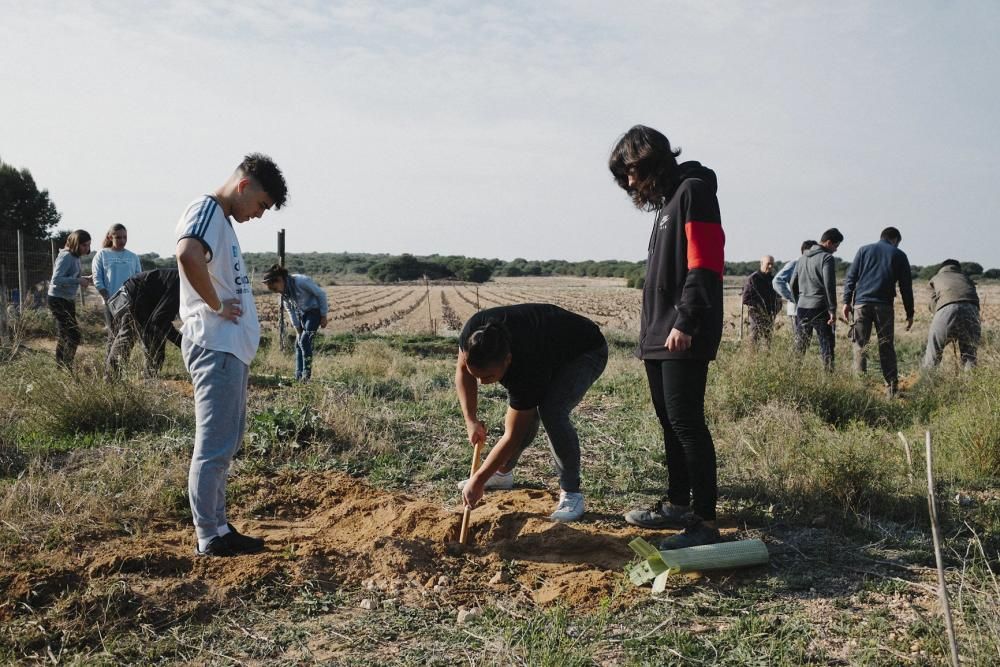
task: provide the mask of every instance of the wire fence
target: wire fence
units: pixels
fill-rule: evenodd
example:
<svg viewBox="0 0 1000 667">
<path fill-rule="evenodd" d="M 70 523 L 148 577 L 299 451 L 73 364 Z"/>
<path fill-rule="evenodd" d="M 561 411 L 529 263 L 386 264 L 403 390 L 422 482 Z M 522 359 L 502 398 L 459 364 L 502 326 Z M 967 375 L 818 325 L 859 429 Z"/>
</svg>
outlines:
<svg viewBox="0 0 1000 667">
<path fill-rule="evenodd" d="M 44 306 L 48 282 L 51 276 L 55 256 L 58 251 L 54 240 L 40 240 L 22 236 L 19 243 L 17 230 L 0 229 L 0 289 L 7 304 L 16 308 L 23 306 L 27 308 L 35 308 Z"/>
</svg>

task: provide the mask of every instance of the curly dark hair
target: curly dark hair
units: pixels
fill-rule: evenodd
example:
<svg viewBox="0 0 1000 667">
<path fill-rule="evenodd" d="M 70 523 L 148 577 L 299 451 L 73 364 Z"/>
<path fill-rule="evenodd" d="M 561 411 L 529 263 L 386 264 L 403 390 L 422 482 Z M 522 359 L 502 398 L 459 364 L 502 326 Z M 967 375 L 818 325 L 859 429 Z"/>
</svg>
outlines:
<svg viewBox="0 0 1000 667">
<path fill-rule="evenodd" d="M 487 324 L 474 331 L 467 340 L 466 347 L 467 362 L 469 366 L 479 369 L 491 368 L 504 361 L 510 351 L 510 335 L 505 325 L 492 318 Z"/>
<path fill-rule="evenodd" d="M 285 205 L 287 198 L 287 186 L 282 172 L 270 157 L 261 153 L 252 153 L 245 156 L 238 169 L 241 173 L 254 179 L 273 201 L 275 210 L 281 209 Z"/>
<path fill-rule="evenodd" d="M 609 168 L 617 184 L 628 193 L 633 202 L 639 209 L 648 211 L 660 209 L 672 193 L 680 179 L 679 168 L 676 159 L 682 150 L 672 148 L 666 136 L 654 129 L 641 125 L 636 125 L 630 129 L 621 137 L 612 151 L 609 160 Z M 633 169 L 638 183 L 629 187 L 628 175 Z"/>
</svg>

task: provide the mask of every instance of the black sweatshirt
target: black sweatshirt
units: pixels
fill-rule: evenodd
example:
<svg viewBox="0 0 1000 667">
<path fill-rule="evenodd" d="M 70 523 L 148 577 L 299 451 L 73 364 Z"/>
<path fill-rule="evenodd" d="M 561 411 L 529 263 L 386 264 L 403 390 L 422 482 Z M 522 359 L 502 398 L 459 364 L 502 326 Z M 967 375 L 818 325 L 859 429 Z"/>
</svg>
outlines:
<svg viewBox="0 0 1000 667">
<path fill-rule="evenodd" d="M 459 348 L 464 351 L 472 333 L 492 320 L 502 323 L 510 335 L 511 364 L 500 383 L 508 392 L 510 406 L 517 411 L 536 408 L 543 400 L 555 375 L 565 366 L 580 356 L 606 345 L 606 341 L 598 326 L 589 319 L 551 304 L 519 304 L 492 308 L 477 312 L 468 320 L 459 336 Z"/>
<path fill-rule="evenodd" d="M 635 355 L 642 359 L 688 359 L 711 360 L 715 358 L 721 339 L 723 320 L 723 290 L 724 248 L 725 240 L 717 196 L 717 181 L 714 172 L 694 161 L 680 164 L 682 180 L 664 207 L 657 212 L 650 239 L 643 299 L 639 345 Z M 692 336 L 692 347 L 685 352 L 669 352 L 664 346 L 670 331 L 674 328 Z"/>
<path fill-rule="evenodd" d="M 177 269 L 158 269 L 138 273 L 126 280 L 122 288 L 129 296 L 131 312 L 140 331 L 160 334 L 176 345 L 180 347 L 181 335 L 172 325 L 179 312 L 180 290 L 179 273 Z"/>
</svg>

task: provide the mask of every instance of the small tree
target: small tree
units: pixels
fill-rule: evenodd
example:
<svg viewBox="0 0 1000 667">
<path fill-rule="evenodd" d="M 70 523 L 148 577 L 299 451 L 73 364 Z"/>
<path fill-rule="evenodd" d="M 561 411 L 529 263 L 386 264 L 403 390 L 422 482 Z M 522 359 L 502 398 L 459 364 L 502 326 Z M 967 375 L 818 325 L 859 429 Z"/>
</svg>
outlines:
<svg viewBox="0 0 1000 667">
<path fill-rule="evenodd" d="M 25 169 L 19 170 L 12 166 L 0 161 L 0 230 L 20 230 L 29 237 L 36 239 L 47 239 L 52 229 L 59 223 L 61 216 L 50 198 L 47 190 L 39 190 L 29 170 Z"/>
</svg>

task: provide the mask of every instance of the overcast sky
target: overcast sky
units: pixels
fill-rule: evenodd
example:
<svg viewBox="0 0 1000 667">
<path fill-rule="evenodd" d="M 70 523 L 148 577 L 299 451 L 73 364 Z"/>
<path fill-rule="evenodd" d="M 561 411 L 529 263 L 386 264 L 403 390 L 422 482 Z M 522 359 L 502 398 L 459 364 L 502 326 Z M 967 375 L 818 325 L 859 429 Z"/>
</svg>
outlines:
<svg viewBox="0 0 1000 667">
<path fill-rule="evenodd" d="M 607 155 L 620 134 L 637 122 L 658 128 L 683 150 L 682 159 L 699 160 L 716 171 L 729 260 L 796 256 L 800 241 L 835 225 L 847 236 L 839 254 L 849 260 L 886 225 L 898 226 L 912 263 L 925 265 L 950 257 L 1000 267 L 1000 6 L 999 2 L 658 2 L 508 1 L 494 4 L 455 2 L 86 2 L 0 2 L 0 159 L 31 171 L 63 214 L 62 228 L 85 228 L 97 237 L 115 221 L 128 226 L 130 250 L 171 254 L 176 220 L 190 200 L 219 186 L 247 151 L 268 152 L 287 174 L 290 205 L 238 228 L 244 251 L 273 250 L 277 229 L 287 228 L 289 251 L 412 252 L 527 259 L 643 259 L 651 217 L 634 209 L 606 170 Z"/>
</svg>

